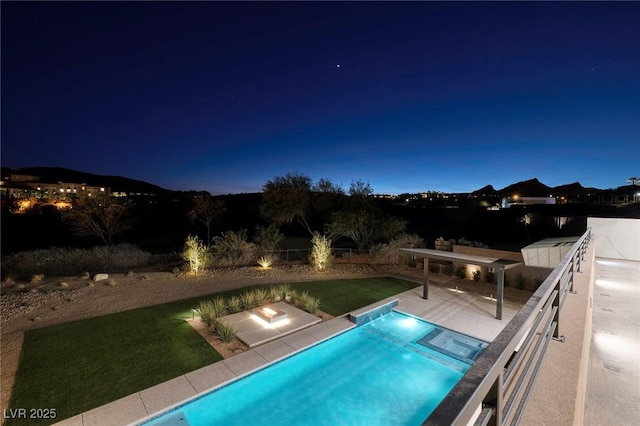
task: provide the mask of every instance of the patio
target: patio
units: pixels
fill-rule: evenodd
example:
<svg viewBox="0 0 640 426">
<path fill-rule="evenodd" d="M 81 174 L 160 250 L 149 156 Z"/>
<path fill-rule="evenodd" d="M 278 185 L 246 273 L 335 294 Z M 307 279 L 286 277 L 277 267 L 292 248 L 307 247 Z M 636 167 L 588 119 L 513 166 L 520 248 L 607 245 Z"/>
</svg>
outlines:
<svg viewBox="0 0 640 426">
<path fill-rule="evenodd" d="M 267 343 L 259 344 L 245 352 L 181 376 L 63 421 L 57 424 L 66 426 L 75 425 L 82 426 L 99 425 L 104 426 L 136 423 L 156 413 L 208 392 L 217 387 L 221 386 L 341 333 L 355 326 L 346 315 L 293 331 L 286 335 L 273 338 Z M 505 300 L 503 307 L 503 322 L 494 318 L 496 299 L 441 285 L 432 285 L 429 300 L 422 299 L 422 288 L 418 287 L 380 301 L 359 311 L 382 305 L 398 298 L 398 304 L 395 309 L 427 320 L 462 333 L 488 341 L 493 340 L 522 306 L 517 302 Z M 264 329 L 255 319 L 245 318 L 238 322 L 254 330 L 256 339 L 272 337 L 268 332 L 257 332 L 258 325 Z M 249 327 L 250 322 L 257 326 Z"/>
</svg>

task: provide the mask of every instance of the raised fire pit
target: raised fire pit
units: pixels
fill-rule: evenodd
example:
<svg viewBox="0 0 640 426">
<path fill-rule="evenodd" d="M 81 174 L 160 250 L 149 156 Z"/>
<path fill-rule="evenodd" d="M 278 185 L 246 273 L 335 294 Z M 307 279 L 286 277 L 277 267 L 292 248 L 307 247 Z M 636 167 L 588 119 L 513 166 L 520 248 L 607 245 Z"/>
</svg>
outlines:
<svg viewBox="0 0 640 426">
<path fill-rule="evenodd" d="M 252 312 L 260 318 L 270 324 L 287 318 L 287 313 L 279 309 L 272 305 L 267 305 L 254 309 Z"/>
</svg>

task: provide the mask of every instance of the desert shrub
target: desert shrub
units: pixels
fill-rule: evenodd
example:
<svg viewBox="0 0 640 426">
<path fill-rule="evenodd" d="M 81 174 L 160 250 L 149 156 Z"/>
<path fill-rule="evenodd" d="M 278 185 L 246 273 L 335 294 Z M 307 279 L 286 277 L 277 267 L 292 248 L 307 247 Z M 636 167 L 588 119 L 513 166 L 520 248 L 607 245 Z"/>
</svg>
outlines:
<svg viewBox="0 0 640 426">
<path fill-rule="evenodd" d="M 134 276 L 134 272 L 132 271 L 128 271 L 125 275 L 126 277 L 130 277 L 129 278 Z"/>
<path fill-rule="evenodd" d="M 472 275 L 473 281 L 478 282 L 480 281 L 481 277 L 481 271 L 478 269 L 477 269 L 473 271 Z"/>
<path fill-rule="evenodd" d="M 213 299 L 212 298 L 211 303 L 212 311 L 215 316 L 215 318 L 223 317 L 227 308 L 227 304 L 223 297 L 217 297 Z"/>
<path fill-rule="evenodd" d="M 462 279 L 466 279 L 466 267 L 462 266 L 458 266 L 455 271 L 457 277 Z"/>
<path fill-rule="evenodd" d="M 274 300 L 285 300 L 291 294 L 292 290 L 291 286 L 287 283 L 282 283 L 272 287 L 272 295 Z"/>
<path fill-rule="evenodd" d="M 195 236 L 188 236 L 185 241 L 185 245 L 182 253 L 182 257 L 187 263 L 188 271 L 196 275 L 204 269 L 208 263 L 209 253 L 208 249 L 201 240 L 200 240 Z"/>
<path fill-rule="evenodd" d="M 310 295 L 306 292 L 302 292 L 304 293 L 298 295 L 297 300 L 298 304 L 306 311 L 314 315 L 318 310 L 320 306 L 320 300 Z"/>
<path fill-rule="evenodd" d="M 145 281 L 150 279 L 150 276 L 147 274 L 142 274 L 144 275 L 140 276 L 140 280 Z"/>
<path fill-rule="evenodd" d="M 520 272 L 516 274 L 515 281 L 515 285 L 517 289 L 523 290 L 525 289 L 527 284 L 527 280 L 525 276 L 521 273 Z"/>
<path fill-rule="evenodd" d="M 400 248 L 417 248 L 424 247 L 424 240 L 413 234 L 405 234 L 403 233 L 394 238 L 388 244 L 379 244 L 372 248 L 370 258 L 372 264 L 404 264 L 408 265 L 414 262 L 411 255 L 399 251 Z"/>
<path fill-rule="evenodd" d="M 309 256 L 309 260 L 314 269 L 319 272 L 327 270 L 330 266 L 333 259 L 332 253 L 331 240 L 329 237 L 314 232 L 312 239 L 312 248 Z"/>
<path fill-rule="evenodd" d="M 429 264 L 429 272 L 434 273 L 439 273 L 440 271 L 440 264 L 439 264 L 431 262 Z"/>
<path fill-rule="evenodd" d="M 235 232 L 231 231 L 223 232 L 220 236 L 214 237 L 213 241 L 212 250 L 215 259 L 215 263 L 219 266 L 237 266 L 250 265 L 255 262 L 256 252 L 256 245 L 247 241 L 247 233 L 245 229 Z"/>
<path fill-rule="evenodd" d="M 201 301 L 198 306 L 197 310 L 200 316 L 201 321 L 207 326 L 211 326 L 216 319 L 224 315 L 226 305 L 223 299 L 219 297 L 215 299 Z"/>
<path fill-rule="evenodd" d="M 280 232 L 278 225 L 272 224 L 267 227 L 260 226 L 256 227 L 256 233 L 254 239 L 258 253 L 264 254 L 270 252 L 277 250 L 278 246 L 284 237 Z"/>
<path fill-rule="evenodd" d="M 134 245 L 128 244 L 120 244 L 111 246 L 101 246 L 90 249 L 54 248 L 19 252 L 2 258 L 1 262 L 3 274 L 10 274 L 16 278 L 27 279 L 35 270 L 49 277 L 64 276 L 76 276 L 88 271 L 111 272 L 125 272 L 131 269 L 146 266 L 153 262 L 153 256 Z"/>
<path fill-rule="evenodd" d="M 240 295 L 240 298 L 242 302 L 243 308 L 246 310 L 254 308 L 257 304 L 257 301 L 255 292 L 251 291 L 246 291 Z"/>
<path fill-rule="evenodd" d="M 216 319 L 212 321 L 210 328 L 214 331 L 223 342 L 228 343 L 232 341 L 235 338 L 236 332 L 233 327 L 222 320 Z"/>
<path fill-rule="evenodd" d="M 178 276 L 182 273 L 182 269 L 179 267 L 174 267 L 172 270 L 172 274 L 176 276 Z"/>
<path fill-rule="evenodd" d="M 294 303 L 298 300 L 299 296 L 297 291 L 293 289 L 287 293 L 287 294 L 284 300 L 288 301 L 286 302 Z"/>
<path fill-rule="evenodd" d="M 258 306 L 262 305 L 270 301 L 270 292 L 265 288 L 258 288 L 253 290 L 255 296 L 256 303 Z"/>
<path fill-rule="evenodd" d="M 268 253 L 264 254 L 258 258 L 257 262 L 261 267 L 265 269 L 270 268 L 277 259 L 276 255 L 272 253 Z"/>
<path fill-rule="evenodd" d="M 450 276 L 453 274 L 454 268 L 452 264 L 450 263 L 448 263 L 441 268 L 441 269 L 443 273 L 449 276 Z"/>
<path fill-rule="evenodd" d="M 227 302 L 227 307 L 230 313 L 236 313 L 242 310 L 242 307 L 243 303 L 240 297 L 236 296 L 232 296 Z"/>
<path fill-rule="evenodd" d="M 494 272 L 488 272 L 486 275 L 485 280 L 487 283 L 492 284 L 496 283 L 496 276 Z"/>
</svg>

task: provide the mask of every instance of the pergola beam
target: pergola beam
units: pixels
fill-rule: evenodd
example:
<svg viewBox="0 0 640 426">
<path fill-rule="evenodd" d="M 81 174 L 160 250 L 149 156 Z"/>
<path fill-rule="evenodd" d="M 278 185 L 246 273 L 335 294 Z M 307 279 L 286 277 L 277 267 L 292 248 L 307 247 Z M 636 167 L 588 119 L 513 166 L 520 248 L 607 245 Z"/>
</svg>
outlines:
<svg viewBox="0 0 640 426">
<path fill-rule="evenodd" d="M 449 252 L 439 250 L 425 249 L 402 248 L 398 250 L 407 253 L 418 258 L 422 258 L 424 262 L 423 283 L 423 299 L 428 299 L 429 273 L 429 259 L 431 259 L 470 264 L 495 269 L 497 281 L 496 286 L 496 319 L 501 320 L 503 303 L 505 270 L 523 264 L 523 262 L 512 261 L 512 260 Z"/>
</svg>

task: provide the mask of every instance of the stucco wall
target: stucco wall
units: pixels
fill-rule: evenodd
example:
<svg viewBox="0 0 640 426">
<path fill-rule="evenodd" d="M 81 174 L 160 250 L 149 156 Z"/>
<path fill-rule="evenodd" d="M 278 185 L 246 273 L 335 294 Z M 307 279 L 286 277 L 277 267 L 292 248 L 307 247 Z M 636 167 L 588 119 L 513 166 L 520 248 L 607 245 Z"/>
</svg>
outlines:
<svg viewBox="0 0 640 426">
<path fill-rule="evenodd" d="M 596 241 L 596 257 L 626 260 L 640 261 L 640 219 L 612 218 L 597 218 L 589 217 L 587 220 L 587 227 L 591 228 L 593 237 Z"/>
<path fill-rule="evenodd" d="M 530 290 L 536 290 L 539 284 L 543 282 L 548 276 L 552 270 L 551 268 L 533 267 L 523 265 L 525 264 L 508 269 L 505 273 L 505 277 L 506 285 L 514 287 L 518 285 L 519 275 L 523 277 L 525 284 L 525 289 Z M 497 258 L 506 259 L 519 262 L 524 262 L 521 252 L 515 252 L 483 248 L 454 245 L 453 252 L 458 253 Z M 486 267 L 482 267 L 464 264 L 467 270 L 467 275 L 470 279 L 473 270 L 480 269 L 482 280 L 487 280 L 488 271 Z M 456 269 L 459 265 L 454 263 L 454 275 Z"/>
</svg>

